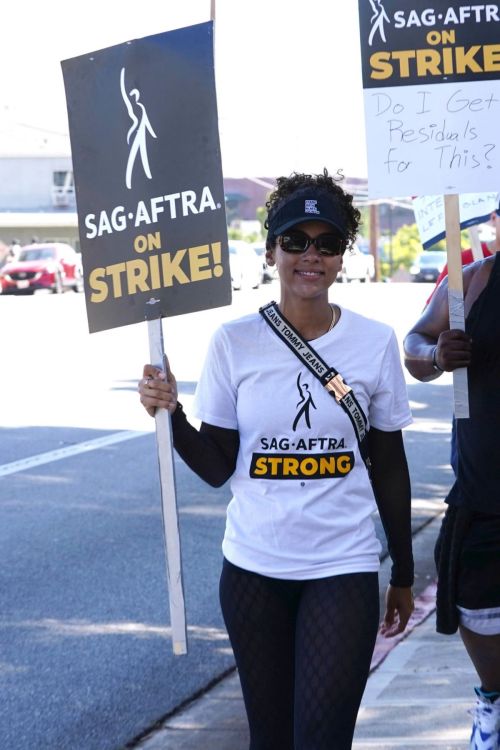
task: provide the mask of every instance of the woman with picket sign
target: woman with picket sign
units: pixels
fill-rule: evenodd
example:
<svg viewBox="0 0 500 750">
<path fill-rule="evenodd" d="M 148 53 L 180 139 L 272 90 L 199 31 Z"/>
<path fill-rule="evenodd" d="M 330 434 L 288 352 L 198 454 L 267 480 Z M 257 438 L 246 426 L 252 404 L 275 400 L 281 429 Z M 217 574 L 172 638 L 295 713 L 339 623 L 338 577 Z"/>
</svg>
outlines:
<svg viewBox="0 0 500 750">
<path fill-rule="evenodd" d="M 381 631 L 388 638 L 404 630 L 413 609 L 409 478 L 401 431 L 411 420 L 397 343 L 392 328 L 329 302 L 329 292 L 342 266 L 342 256 L 355 239 L 360 217 L 350 196 L 326 170 L 321 174 L 281 177 L 267 204 L 267 263 L 278 267 L 281 301 L 264 306 L 260 311 L 222 325 L 213 335 L 195 395 L 195 415 L 202 421 L 199 431 L 190 425 L 178 401 L 175 377 L 146 364 L 139 386 L 141 402 L 152 416 L 159 407 L 171 412 L 174 446 L 181 457 L 203 480 L 216 487 L 231 479 L 232 499 L 228 506 L 220 587 L 221 606 L 239 672 L 250 729 L 250 750 L 346 750 L 351 747 L 357 714 L 367 679 L 379 623 L 378 575 L 380 546 L 371 516 L 378 506 L 393 563 Z"/>
</svg>

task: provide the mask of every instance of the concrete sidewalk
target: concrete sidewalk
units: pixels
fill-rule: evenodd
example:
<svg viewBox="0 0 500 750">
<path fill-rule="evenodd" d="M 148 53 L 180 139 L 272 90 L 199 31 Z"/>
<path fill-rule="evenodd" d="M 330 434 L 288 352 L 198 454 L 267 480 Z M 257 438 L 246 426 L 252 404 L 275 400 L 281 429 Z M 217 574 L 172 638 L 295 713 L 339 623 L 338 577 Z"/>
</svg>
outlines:
<svg viewBox="0 0 500 750">
<path fill-rule="evenodd" d="M 395 639 L 378 639 L 372 662 L 372 669 L 359 713 L 353 750 L 388 750 L 399 748 L 410 750 L 421 748 L 441 750 L 466 750 L 470 734 L 471 718 L 468 712 L 475 702 L 473 687 L 478 681 L 458 635 L 445 636 L 435 633 L 434 607 L 435 585 L 431 583 L 422 589 L 416 600 L 416 609 L 409 626 L 409 634 Z M 237 673 L 233 673 L 201 697 L 170 718 L 134 746 L 138 750 L 248 750 L 248 733 Z M 439 517 L 414 539 L 415 556 L 419 554 L 419 547 L 430 543 L 440 522 Z M 389 574 L 389 564 L 386 560 L 380 569 L 381 591 L 385 590 Z"/>
</svg>

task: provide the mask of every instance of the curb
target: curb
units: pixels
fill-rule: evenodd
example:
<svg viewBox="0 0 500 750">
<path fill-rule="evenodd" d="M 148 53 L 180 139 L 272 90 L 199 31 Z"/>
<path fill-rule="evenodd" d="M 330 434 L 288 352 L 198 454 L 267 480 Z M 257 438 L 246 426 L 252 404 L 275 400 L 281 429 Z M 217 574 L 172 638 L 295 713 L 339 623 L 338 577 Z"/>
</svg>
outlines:
<svg viewBox="0 0 500 750">
<path fill-rule="evenodd" d="M 425 621 L 435 610 L 436 582 L 433 582 L 425 588 L 419 596 L 415 598 L 415 608 L 404 632 L 391 638 L 386 638 L 382 635 L 378 634 L 370 668 L 370 675 L 383 662 L 391 651 L 402 641 L 409 637 L 414 629 Z"/>
</svg>

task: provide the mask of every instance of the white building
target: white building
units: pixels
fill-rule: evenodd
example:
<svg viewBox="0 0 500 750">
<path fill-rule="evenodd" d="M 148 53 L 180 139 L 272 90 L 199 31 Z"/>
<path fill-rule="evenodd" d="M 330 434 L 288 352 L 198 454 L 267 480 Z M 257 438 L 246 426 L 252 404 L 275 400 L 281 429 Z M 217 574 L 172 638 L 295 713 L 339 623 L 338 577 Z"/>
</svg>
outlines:
<svg viewBox="0 0 500 750">
<path fill-rule="evenodd" d="M 9 245 L 15 237 L 22 245 L 31 241 L 36 236 L 40 241 L 49 240 L 66 242 L 77 248 L 79 247 L 78 229 L 71 157 L 67 156 L 33 155 L 0 156 L 0 240 Z"/>
</svg>

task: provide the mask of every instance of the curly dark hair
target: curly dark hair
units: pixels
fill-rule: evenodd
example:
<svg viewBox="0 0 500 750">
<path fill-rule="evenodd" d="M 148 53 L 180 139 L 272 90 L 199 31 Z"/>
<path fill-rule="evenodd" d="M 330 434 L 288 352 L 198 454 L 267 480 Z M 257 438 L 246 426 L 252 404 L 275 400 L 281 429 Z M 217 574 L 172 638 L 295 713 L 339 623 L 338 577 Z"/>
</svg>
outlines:
<svg viewBox="0 0 500 750">
<path fill-rule="evenodd" d="M 355 241 L 361 220 L 361 215 L 359 210 L 353 206 L 353 196 L 345 191 L 339 184 L 345 177 L 339 170 L 337 173 L 338 177 L 332 177 L 325 167 L 321 174 L 311 175 L 294 172 L 289 177 L 281 176 L 276 179 L 277 188 L 270 194 L 266 204 L 268 214 L 278 208 L 283 200 L 296 192 L 308 187 L 313 187 L 329 193 L 337 205 L 345 220 L 347 229 L 346 236 L 346 246 L 350 247 Z M 274 238 L 268 236 L 268 244 L 273 242 Z M 266 219 L 264 226 L 268 230 L 268 220 Z"/>
</svg>

